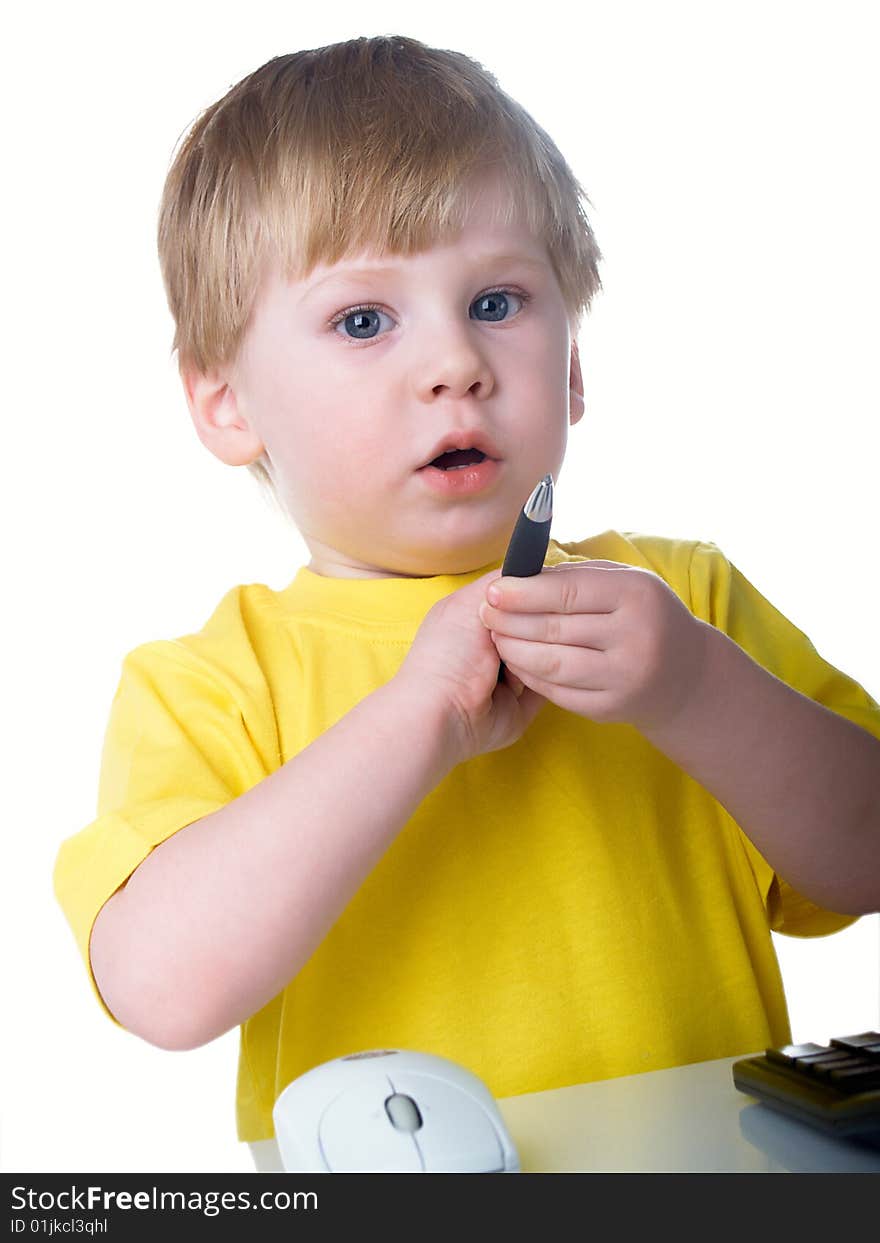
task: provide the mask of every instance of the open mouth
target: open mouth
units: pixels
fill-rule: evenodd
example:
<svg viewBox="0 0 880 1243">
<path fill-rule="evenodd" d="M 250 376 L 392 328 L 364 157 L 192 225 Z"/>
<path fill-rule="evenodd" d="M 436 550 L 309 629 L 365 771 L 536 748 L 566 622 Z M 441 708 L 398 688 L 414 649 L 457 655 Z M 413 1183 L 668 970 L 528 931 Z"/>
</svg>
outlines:
<svg viewBox="0 0 880 1243">
<path fill-rule="evenodd" d="M 459 470 L 479 463 L 485 460 L 487 455 L 478 449 L 473 448 L 448 450 L 432 460 L 429 465 L 443 471 L 450 471 Z"/>
<path fill-rule="evenodd" d="M 427 488 L 436 495 L 447 500 L 460 500 L 467 497 L 480 496 L 494 489 L 503 470 L 502 459 L 473 445 L 466 447 L 457 447 L 453 441 L 453 446 L 438 454 L 419 469 L 418 473 Z M 492 450 L 492 446 L 487 443 L 485 448 Z"/>
</svg>

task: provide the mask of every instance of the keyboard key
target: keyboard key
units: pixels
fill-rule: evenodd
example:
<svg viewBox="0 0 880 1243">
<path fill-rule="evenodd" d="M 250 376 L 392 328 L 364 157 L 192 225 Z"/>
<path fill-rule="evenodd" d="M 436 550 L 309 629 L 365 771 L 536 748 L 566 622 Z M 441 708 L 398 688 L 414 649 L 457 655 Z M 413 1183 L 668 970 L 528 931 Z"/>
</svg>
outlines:
<svg viewBox="0 0 880 1243">
<path fill-rule="evenodd" d="M 784 1065 L 792 1066 L 799 1060 L 818 1054 L 825 1054 L 829 1051 L 827 1047 L 812 1043 L 792 1044 L 783 1046 L 777 1049 L 773 1048 L 766 1049 L 766 1055 L 769 1060 Z"/>
<path fill-rule="evenodd" d="M 864 1060 L 851 1054 L 841 1052 L 835 1056 L 834 1062 L 830 1060 L 815 1067 L 815 1073 L 823 1078 L 830 1078 L 833 1071 L 841 1070 L 858 1069 L 865 1065 Z"/>
<path fill-rule="evenodd" d="M 817 1076 L 826 1079 L 832 1070 L 851 1065 L 853 1060 L 851 1055 L 843 1051 L 828 1050 L 825 1054 L 813 1055 L 806 1059 L 799 1059 L 796 1064 L 799 1068 L 803 1066 Z M 861 1064 L 860 1060 L 857 1064 Z"/>
<path fill-rule="evenodd" d="M 880 1066 L 862 1064 L 858 1065 L 831 1069 L 828 1074 L 828 1079 L 833 1086 L 848 1093 L 870 1091 L 880 1086 Z"/>
<path fill-rule="evenodd" d="M 880 1056 L 880 1033 L 871 1031 L 856 1035 L 834 1038 L 831 1042 L 832 1046 L 843 1049 L 867 1053 L 870 1056 Z"/>
</svg>

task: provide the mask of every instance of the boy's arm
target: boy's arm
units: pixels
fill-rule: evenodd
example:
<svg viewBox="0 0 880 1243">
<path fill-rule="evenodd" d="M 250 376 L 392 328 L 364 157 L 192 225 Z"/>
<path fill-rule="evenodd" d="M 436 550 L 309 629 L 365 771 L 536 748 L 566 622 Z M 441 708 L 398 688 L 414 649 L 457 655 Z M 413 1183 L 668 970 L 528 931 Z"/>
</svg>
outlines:
<svg viewBox="0 0 880 1243">
<path fill-rule="evenodd" d="M 476 612 L 486 584 L 497 570 L 441 600 L 428 612 L 397 674 L 281 767 L 222 808 L 176 832 L 153 850 L 102 908 L 91 931 L 90 962 L 104 1002 L 120 1023 L 144 1039 L 171 1050 L 202 1045 L 245 1020 L 275 997 L 301 969 L 426 795 L 461 761 L 515 743 L 544 703 L 541 696 L 497 684 L 498 655 Z"/>
<path fill-rule="evenodd" d="M 880 741 L 863 729 L 789 687 L 751 659 L 746 652 L 722 632 L 701 621 L 705 641 L 703 674 L 678 713 L 658 725 L 640 727 L 648 740 L 708 790 L 723 805 L 771 865 L 795 888 L 821 906 L 841 913 L 862 914 L 880 910 Z"/>
<path fill-rule="evenodd" d="M 367 697 L 303 751 L 227 806 L 177 832 L 151 852 L 97 916 L 90 942 L 91 965 L 105 1003 L 122 1025 L 159 1047 L 183 1050 L 201 1045 L 242 1022 L 282 990 L 312 954 L 367 875 L 421 802 L 459 759 L 446 719 L 405 684 L 394 679 Z"/>
</svg>

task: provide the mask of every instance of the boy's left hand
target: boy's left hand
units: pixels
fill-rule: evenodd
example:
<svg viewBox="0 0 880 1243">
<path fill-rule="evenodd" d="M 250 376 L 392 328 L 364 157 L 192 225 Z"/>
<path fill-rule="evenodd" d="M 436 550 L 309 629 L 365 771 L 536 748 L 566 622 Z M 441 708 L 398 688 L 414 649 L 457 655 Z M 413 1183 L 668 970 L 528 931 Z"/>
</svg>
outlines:
<svg viewBox="0 0 880 1243">
<path fill-rule="evenodd" d="M 699 686 L 705 666 L 711 627 L 694 616 L 666 583 L 652 571 L 618 563 L 598 560 L 550 567 L 531 578 L 502 577 L 491 584 L 479 612 L 507 669 L 521 682 L 555 704 L 598 722 L 624 722 L 644 730 L 661 728 L 681 710 Z"/>
</svg>

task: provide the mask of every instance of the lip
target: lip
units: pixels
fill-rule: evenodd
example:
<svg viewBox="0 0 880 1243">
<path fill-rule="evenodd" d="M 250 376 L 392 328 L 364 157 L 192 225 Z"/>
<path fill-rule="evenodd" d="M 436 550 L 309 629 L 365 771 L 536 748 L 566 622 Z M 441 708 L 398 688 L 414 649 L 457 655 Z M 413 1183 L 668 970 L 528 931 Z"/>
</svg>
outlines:
<svg viewBox="0 0 880 1243">
<path fill-rule="evenodd" d="M 466 429 L 449 433 L 435 446 L 422 464 L 418 469 L 423 470 L 429 468 L 434 459 L 449 451 L 462 450 L 473 448 L 484 454 L 486 458 L 496 462 L 500 461 L 500 455 L 496 447 L 485 433 L 477 429 L 471 430 Z"/>
<path fill-rule="evenodd" d="M 503 470 L 503 462 L 487 456 L 481 462 L 460 468 L 445 471 L 429 464 L 416 472 L 430 490 L 441 497 L 456 498 L 479 494 L 488 491 L 496 481 Z"/>
</svg>

